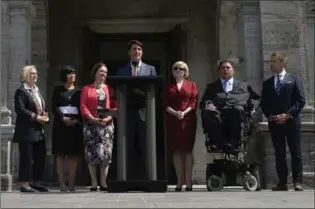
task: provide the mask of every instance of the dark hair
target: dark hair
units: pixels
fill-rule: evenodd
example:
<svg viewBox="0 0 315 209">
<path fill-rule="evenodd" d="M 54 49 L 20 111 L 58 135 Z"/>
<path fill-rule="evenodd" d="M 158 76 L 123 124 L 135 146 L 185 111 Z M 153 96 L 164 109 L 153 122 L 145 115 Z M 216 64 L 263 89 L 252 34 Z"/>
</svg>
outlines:
<svg viewBox="0 0 315 209">
<path fill-rule="evenodd" d="M 139 42 L 141 41 L 135 40 L 131 40 L 130 42 L 129 40 L 128 46 L 128 50 L 130 50 L 132 45 L 135 44 L 141 47 L 142 48 L 143 47 L 143 43 Z"/>
<path fill-rule="evenodd" d="M 60 79 L 62 83 L 68 82 L 67 81 L 67 75 L 74 73 L 75 73 L 75 69 L 73 67 L 69 66 L 66 66 L 62 68 L 60 72 Z"/>
<path fill-rule="evenodd" d="M 92 79 L 93 82 L 95 80 L 95 76 L 97 72 L 100 68 L 104 66 L 104 67 L 108 68 L 107 67 L 104 63 L 100 62 L 96 64 L 92 67 L 91 75 Z"/>
<path fill-rule="evenodd" d="M 218 70 L 220 70 L 221 66 L 226 63 L 229 63 L 232 67 L 233 69 L 234 67 L 234 63 L 230 60 L 224 60 L 220 61 L 220 62 L 218 66 Z"/>
</svg>

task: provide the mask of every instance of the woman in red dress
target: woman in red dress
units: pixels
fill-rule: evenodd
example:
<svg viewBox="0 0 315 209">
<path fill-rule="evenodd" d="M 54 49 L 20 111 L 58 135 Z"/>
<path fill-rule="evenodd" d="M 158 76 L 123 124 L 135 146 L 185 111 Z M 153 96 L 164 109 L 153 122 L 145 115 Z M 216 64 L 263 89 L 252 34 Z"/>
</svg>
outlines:
<svg viewBox="0 0 315 209">
<path fill-rule="evenodd" d="M 193 161 L 192 152 L 195 140 L 196 128 L 197 124 L 196 117 L 196 108 L 198 97 L 198 90 L 195 82 L 187 80 L 189 73 L 188 65 L 182 61 L 177 61 L 172 67 L 172 73 L 175 81 L 167 86 L 164 93 L 165 109 L 165 122 L 167 141 L 173 156 L 174 165 L 177 177 L 177 182 L 176 191 L 181 191 L 184 179 L 186 179 L 186 191 L 192 191 L 192 173 Z"/>
</svg>

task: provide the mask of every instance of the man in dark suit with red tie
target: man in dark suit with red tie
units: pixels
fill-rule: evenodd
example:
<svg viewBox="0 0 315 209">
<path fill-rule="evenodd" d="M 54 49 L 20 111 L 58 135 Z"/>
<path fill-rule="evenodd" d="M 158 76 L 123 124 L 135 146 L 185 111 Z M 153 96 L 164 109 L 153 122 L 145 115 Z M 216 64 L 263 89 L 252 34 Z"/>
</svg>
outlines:
<svg viewBox="0 0 315 209">
<path fill-rule="evenodd" d="M 128 124 L 127 128 L 128 148 L 128 163 L 129 167 L 127 173 L 128 179 L 141 179 L 146 178 L 144 163 L 145 159 L 145 139 L 145 91 L 144 87 L 139 87 L 139 85 L 129 85 L 127 92 L 127 116 Z M 155 67 L 148 64 L 142 62 L 143 50 L 143 45 L 140 41 L 136 40 L 131 40 L 128 45 L 128 53 L 130 57 L 130 61 L 124 66 L 118 69 L 117 76 L 155 76 L 156 72 Z M 136 165 L 140 166 L 140 168 L 134 167 L 129 165 Z M 139 160 L 136 156 L 142 158 Z"/>
<path fill-rule="evenodd" d="M 300 133 L 301 126 L 300 113 L 305 104 L 305 97 L 302 82 L 298 76 L 286 72 L 285 68 L 287 63 L 287 58 L 285 54 L 281 53 L 273 53 L 270 60 L 271 70 L 275 75 L 268 79 L 263 84 L 261 105 L 263 112 L 268 119 L 269 129 L 271 133 L 271 136 L 275 151 L 276 165 L 276 169 L 279 180 L 278 184 L 271 189 L 274 191 L 287 191 L 288 189 L 287 183 L 288 169 L 286 161 L 286 141 L 290 151 L 293 182 L 295 191 L 304 191 L 301 185 L 303 175 L 302 154 L 301 150 Z"/>
</svg>

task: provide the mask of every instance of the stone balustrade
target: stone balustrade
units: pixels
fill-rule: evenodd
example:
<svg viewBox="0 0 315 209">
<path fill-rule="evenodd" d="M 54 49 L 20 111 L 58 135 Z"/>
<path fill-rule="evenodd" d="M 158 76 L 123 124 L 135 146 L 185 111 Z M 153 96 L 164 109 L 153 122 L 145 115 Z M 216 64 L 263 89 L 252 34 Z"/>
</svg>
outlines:
<svg viewBox="0 0 315 209">
<path fill-rule="evenodd" d="M 13 180 L 11 170 L 11 141 L 14 129 L 14 126 L 10 125 L 1 125 L 1 190 L 4 191 L 11 191 L 12 189 L 12 182 Z"/>
</svg>

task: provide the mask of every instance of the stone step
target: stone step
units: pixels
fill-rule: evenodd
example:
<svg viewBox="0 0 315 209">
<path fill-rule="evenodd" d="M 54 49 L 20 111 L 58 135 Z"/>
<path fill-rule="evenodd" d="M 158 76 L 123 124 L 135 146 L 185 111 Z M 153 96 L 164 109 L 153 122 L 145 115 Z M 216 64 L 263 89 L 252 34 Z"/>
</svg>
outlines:
<svg viewBox="0 0 315 209">
<path fill-rule="evenodd" d="M 315 177 L 315 172 L 303 172 L 303 184 L 304 184 L 310 187 L 314 188 L 315 186 L 315 181 L 314 183 Z"/>
</svg>

